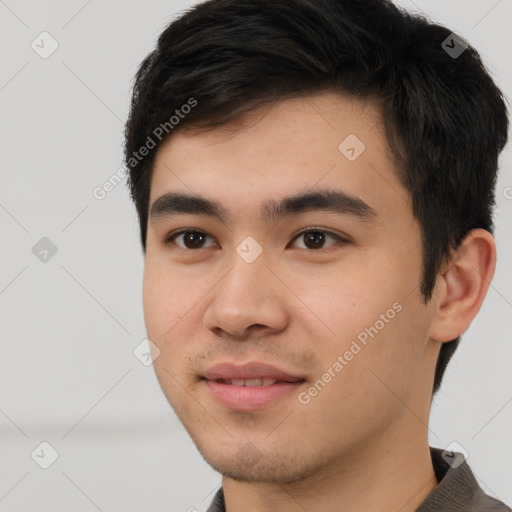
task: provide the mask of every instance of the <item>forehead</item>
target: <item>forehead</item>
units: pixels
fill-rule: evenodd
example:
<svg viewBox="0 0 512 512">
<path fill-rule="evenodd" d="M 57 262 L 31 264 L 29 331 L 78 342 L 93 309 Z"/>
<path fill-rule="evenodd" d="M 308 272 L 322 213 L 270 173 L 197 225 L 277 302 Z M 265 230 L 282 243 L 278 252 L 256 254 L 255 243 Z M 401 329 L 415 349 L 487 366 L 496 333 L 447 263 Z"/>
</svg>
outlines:
<svg viewBox="0 0 512 512">
<path fill-rule="evenodd" d="M 306 191 L 324 190 L 340 191 L 356 201 L 360 200 L 373 211 L 384 214 L 398 203 L 407 203 L 407 193 L 397 178 L 384 131 L 379 104 L 331 93 L 320 95 L 291 99 L 264 106 L 223 127 L 207 131 L 182 130 L 177 132 L 160 147 L 156 156 L 151 184 L 150 207 L 166 193 L 180 193 L 209 199 L 221 206 L 225 215 L 235 217 L 249 214 L 263 218 L 278 207 L 276 201 Z"/>
</svg>

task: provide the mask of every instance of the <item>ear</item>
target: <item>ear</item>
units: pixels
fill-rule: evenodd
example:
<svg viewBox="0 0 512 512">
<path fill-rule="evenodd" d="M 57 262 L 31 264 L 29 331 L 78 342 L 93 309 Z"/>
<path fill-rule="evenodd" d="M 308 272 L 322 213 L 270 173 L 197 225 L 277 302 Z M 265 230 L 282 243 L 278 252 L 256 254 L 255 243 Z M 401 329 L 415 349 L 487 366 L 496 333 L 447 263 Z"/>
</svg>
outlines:
<svg viewBox="0 0 512 512">
<path fill-rule="evenodd" d="M 452 257 L 443 267 L 438 276 L 436 284 L 437 305 L 434 311 L 429 334 L 431 338 L 439 342 L 445 342 L 453 340 L 462 334 L 469 326 L 479 311 L 487 292 L 494 274 L 496 263 L 496 246 L 494 238 L 488 231 L 481 229 L 474 229 L 467 234 L 459 248 L 453 253 Z"/>
</svg>

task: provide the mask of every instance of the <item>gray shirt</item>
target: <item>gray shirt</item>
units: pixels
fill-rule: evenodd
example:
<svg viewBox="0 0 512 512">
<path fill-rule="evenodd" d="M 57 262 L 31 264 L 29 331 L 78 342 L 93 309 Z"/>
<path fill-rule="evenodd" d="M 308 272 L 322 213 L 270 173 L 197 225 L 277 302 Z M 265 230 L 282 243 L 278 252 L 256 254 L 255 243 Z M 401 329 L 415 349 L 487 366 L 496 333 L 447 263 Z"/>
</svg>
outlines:
<svg viewBox="0 0 512 512">
<path fill-rule="evenodd" d="M 442 456 L 443 450 L 430 447 L 433 466 L 438 481 L 438 485 L 419 507 L 416 512 L 511 512 L 511 509 L 502 502 L 485 494 L 478 483 L 466 461 L 450 465 Z M 206 512 L 226 512 L 222 486 L 217 492 Z M 456 453 L 454 457 L 463 457 L 463 455 Z M 233 512 L 245 512 L 243 511 L 229 511 Z"/>
</svg>

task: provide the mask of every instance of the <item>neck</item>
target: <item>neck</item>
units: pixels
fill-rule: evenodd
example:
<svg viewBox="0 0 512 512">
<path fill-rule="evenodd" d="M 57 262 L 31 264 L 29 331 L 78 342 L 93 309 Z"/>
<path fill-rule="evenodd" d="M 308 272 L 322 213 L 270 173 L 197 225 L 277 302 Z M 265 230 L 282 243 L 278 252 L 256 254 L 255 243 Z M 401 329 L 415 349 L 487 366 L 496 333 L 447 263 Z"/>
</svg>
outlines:
<svg viewBox="0 0 512 512">
<path fill-rule="evenodd" d="M 223 482 L 224 495 L 227 512 L 235 512 L 241 510 L 248 512 L 294 512 L 305 509 L 309 512 L 336 512 L 340 510 L 347 512 L 397 512 L 414 512 L 433 490 L 437 485 L 429 448 L 426 428 L 422 427 L 422 436 L 418 432 L 418 419 L 412 417 L 407 429 L 388 433 L 385 440 L 381 439 L 378 444 L 367 445 L 363 451 L 358 450 L 357 456 L 340 457 L 341 461 L 335 467 L 323 468 L 307 479 L 289 484 L 241 482 L 224 477 Z"/>
</svg>

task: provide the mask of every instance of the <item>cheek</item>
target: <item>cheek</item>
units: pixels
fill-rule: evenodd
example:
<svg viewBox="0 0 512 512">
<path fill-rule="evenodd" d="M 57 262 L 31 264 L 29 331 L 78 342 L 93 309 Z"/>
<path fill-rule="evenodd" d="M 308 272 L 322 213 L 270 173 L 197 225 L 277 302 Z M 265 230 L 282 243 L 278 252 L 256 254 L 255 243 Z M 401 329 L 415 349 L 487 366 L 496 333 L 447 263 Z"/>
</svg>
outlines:
<svg viewBox="0 0 512 512">
<path fill-rule="evenodd" d="M 184 306 L 183 301 L 183 293 L 180 292 L 179 282 L 178 278 L 154 258 L 147 255 L 144 269 L 143 284 L 143 297 L 144 315 L 146 327 L 149 337 L 159 344 L 162 342 L 167 332 L 174 325 L 178 323 L 182 315 L 181 310 Z"/>
<path fill-rule="evenodd" d="M 391 308 L 385 300 L 382 308 L 378 303 L 368 304 L 368 310 L 354 307 L 350 310 L 346 309 L 336 317 L 334 328 L 338 334 L 314 346 L 319 359 L 319 366 L 309 389 L 311 401 L 309 412 L 316 411 L 323 416 L 326 424 L 340 425 L 334 436 L 342 432 L 349 439 L 359 436 L 366 429 L 378 428 L 404 412 L 404 403 L 410 403 L 422 364 L 424 341 L 421 331 L 424 327 L 418 319 L 418 312 L 408 301 L 391 303 Z"/>
<path fill-rule="evenodd" d="M 187 301 L 189 296 L 180 292 L 180 281 L 178 275 L 168 269 L 162 272 L 162 265 L 158 266 L 153 260 L 146 260 L 143 282 L 143 296 L 144 314 L 147 336 L 159 348 L 159 354 L 153 363 L 153 368 L 163 390 L 172 406 L 187 407 L 186 401 L 181 400 L 181 388 L 177 381 L 182 382 L 183 377 L 182 370 L 189 367 L 193 348 L 191 341 L 193 337 L 191 332 L 187 332 L 186 313 L 192 308 Z"/>
<path fill-rule="evenodd" d="M 351 336 L 344 337 L 341 343 L 336 347 L 331 347 L 330 361 L 335 360 L 338 354 L 343 356 L 343 372 L 344 383 L 340 394 L 358 397 L 363 403 L 374 404 L 377 408 L 385 405 L 400 408 L 402 403 L 409 403 L 417 381 L 421 374 L 428 340 L 428 319 L 423 311 L 418 294 L 412 294 L 394 301 L 400 295 L 392 294 L 385 302 L 373 304 L 369 314 L 361 314 L 351 326 Z"/>
<path fill-rule="evenodd" d="M 373 368 L 376 373 L 392 383 L 398 378 L 399 372 L 394 372 L 393 368 L 404 368 L 400 381 L 414 378 L 414 372 L 421 363 L 422 354 L 426 345 L 425 318 L 418 289 L 412 290 L 414 286 L 413 279 L 385 265 L 353 265 L 348 273 L 338 268 L 333 270 L 332 275 L 325 275 L 302 282 L 300 296 L 314 314 L 308 314 L 312 319 L 309 323 L 311 340 L 315 342 L 314 349 L 322 366 L 317 370 L 322 373 L 328 370 L 338 359 L 338 355 L 343 358 L 343 370 L 348 380 L 361 378 L 357 374 L 364 370 L 367 379 L 372 377 L 366 368 Z"/>
<path fill-rule="evenodd" d="M 398 306 L 394 304 L 401 299 L 400 284 L 390 279 L 383 279 L 382 275 L 388 275 L 385 269 L 372 267 L 363 263 L 358 265 L 350 264 L 350 273 L 338 266 L 334 267 L 327 272 L 319 272 L 315 275 L 310 273 L 305 281 L 295 274 L 292 282 L 299 283 L 297 294 L 308 307 L 312 319 L 320 321 L 321 332 L 333 341 L 328 344 L 340 349 L 346 344 L 377 322 L 381 330 L 381 315 L 385 315 L 385 320 L 392 319 L 396 316 Z M 349 266 L 349 262 L 344 262 L 344 266 Z"/>
<path fill-rule="evenodd" d="M 143 287 L 143 299 L 145 324 L 148 338 L 156 344 L 160 351 L 160 355 L 154 363 L 156 373 L 161 373 L 163 377 L 168 379 L 161 370 L 165 368 L 174 374 L 181 368 L 189 368 L 194 355 L 200 348 L 194 340 L 197 338 L 197 331 L 202 327 L 202 302 L 211 286 L 205 279 L 193 280 L 185 278 L 183 272 L 165 262 L 158 262 L 156 258 L 147 259 L 144 270 Z"/>
</svg>

